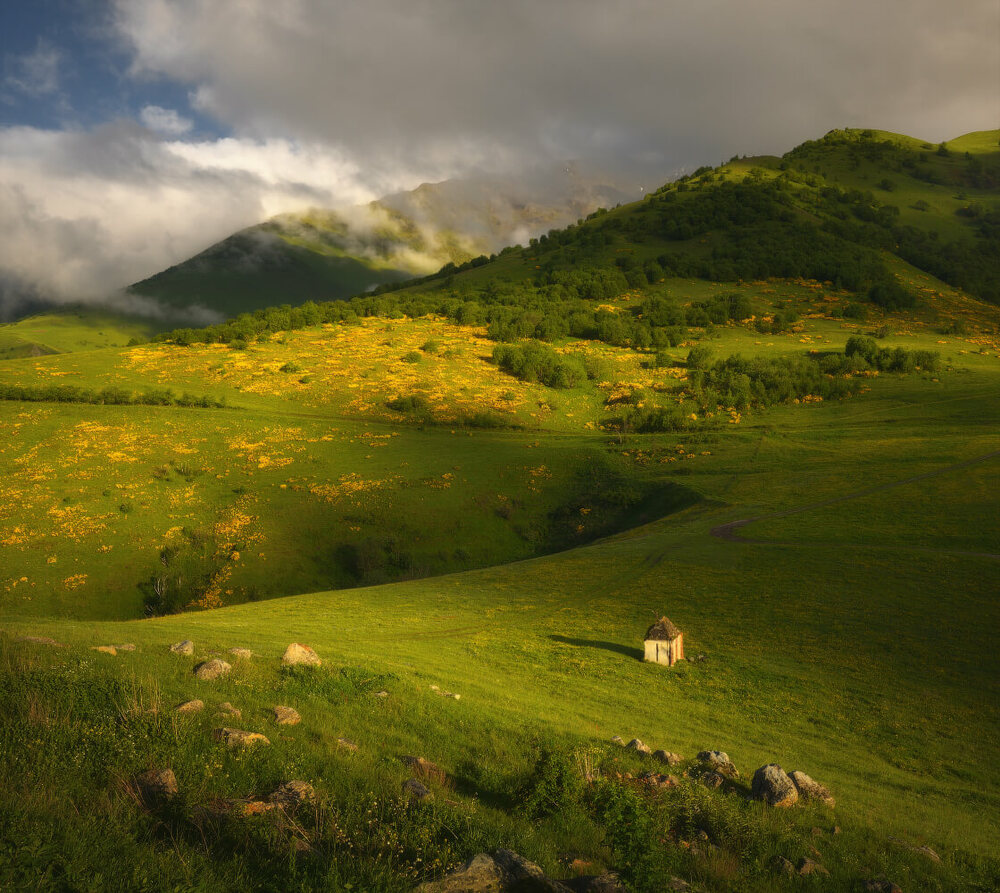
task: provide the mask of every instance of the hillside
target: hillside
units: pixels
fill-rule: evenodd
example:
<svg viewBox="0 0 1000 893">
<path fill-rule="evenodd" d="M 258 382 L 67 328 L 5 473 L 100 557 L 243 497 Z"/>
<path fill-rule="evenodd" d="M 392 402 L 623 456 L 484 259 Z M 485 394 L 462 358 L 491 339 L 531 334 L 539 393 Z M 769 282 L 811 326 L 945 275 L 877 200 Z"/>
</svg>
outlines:
<svg viewBox="0 0 1000 893">
<path fill-rule="evenodd" d="M 340 299 L 371 290 L 377 286 L 433 272 L 448 262 L 459 263 L 582 217 L 599 207 L 616 204 L 628 197 L 621 189 L 604 181 L 600 175 L 566 164 L 553 170 L 536 171 L 520 180 L 490 176 L 425 184 L 410 192 L 396 193 L 364 206 L 337 210 L 313 209 L 302 213 L 284 214 L 230 236 L 192 258 L 129 287 L 130 292 L 161 301 L 170 308 L 200 307 L 228 316 L 279 303 L 299 304 L 306 300 Z"/>
<path fill-rule="evenodd" d="M 10 888 L 416 890 L 478 854 L 513 849 L 571 890 L 601 890 L 591 878 L 615 871 L 622 891 L 989 890 L 1000 887 L 999 623 L 1000 310 L 992 294 L 999 132 L 968 135 L 939 147 L 884 132 L 835 132 L 777 158 L 744 158 L 697 172 L 638 201 L 509 248 L 353 299 L 266 308 L 205 329 L 180 329 L 141 344 L 8 359 L 0 365 L 0 887 Z M 753 795 L 754 770 L 772 762 L 809 773 L 833 795 L 778 810 Z M 687 660 L 670 669 L 641 661 L 644 630 L 664 613 L 683 631 Z M 144 794 L 138 774 L 171 767 L 178 795 Z M 314 647 L 322 667 L 283 667 L 280 656 L 293 641 Z M 241 751 L 212 736 L 221 727 L 266 735 L 269 743 Z M 316 800 L 297 805 L 268 797 L 291 779 L 312 784 Z M 726 751 L 739 773 L 716 773 L 707 751 Z M 214 681 L 193 672 L 214 658 L 233 666 Z M 294 707 L 302 721 L 279 726 L 274 707 Z M 612 738 L 670 751 L 658 758 Z M 191 655 L 168 649 L 191 639 Z"/>
</svg>

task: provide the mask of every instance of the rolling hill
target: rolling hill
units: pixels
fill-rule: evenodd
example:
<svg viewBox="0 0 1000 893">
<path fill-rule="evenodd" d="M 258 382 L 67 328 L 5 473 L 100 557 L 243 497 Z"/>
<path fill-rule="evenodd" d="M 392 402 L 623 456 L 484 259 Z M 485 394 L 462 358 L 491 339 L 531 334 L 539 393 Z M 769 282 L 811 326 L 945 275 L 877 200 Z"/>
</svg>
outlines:
<svg viewBox="0 0 1000 893">
<path fill-rule="evenodd" d="M 0 886 L 24 888 L 413 890 L 478 854 L 513 849 L 571 890 L 592 890 L 607 870 L 625 890 L 994 890 L 1000 883 L 997 566 L 1000 561 L 1000 310 L 995 297 L 998 131 L 932 144 L 876 131 L 836 131 L 778 157 L 739 158 L 670 183 L 649 197 L 479 258 L 349 299 L 262 309 L 204 329 L 180 329 L 144 344 L 8 359 L 0 365 Z M 754 796 L 754 770 L 771 763 L 808 772 L 835 798 L 776 809 Z M 643 631 L 664 613 L 684 631 L 687 660 L 670 669 L 641 661 Z M 167 767 L 176 773 L 176 796 L 151 796 L 139 774 Z M 284 667 L 280 656 L 293 641 L 314 647 L 322 667 Z M 299 805 L 268 797 L 292 779 L 310 783 L 316 799 Z M 245 750 L 226 747 L 227 728 L 266 735 L 269 743 Z M 214 681 L 193 672 L 216 658 L 232 668 Z M 739 774 L 715 772 L 710 751 L 726 751 Z M 275 706 L 297 709 L 300 723 L 277 725 Z M 191 639 L 191 655 L 169 647 Z"/>
</svg>

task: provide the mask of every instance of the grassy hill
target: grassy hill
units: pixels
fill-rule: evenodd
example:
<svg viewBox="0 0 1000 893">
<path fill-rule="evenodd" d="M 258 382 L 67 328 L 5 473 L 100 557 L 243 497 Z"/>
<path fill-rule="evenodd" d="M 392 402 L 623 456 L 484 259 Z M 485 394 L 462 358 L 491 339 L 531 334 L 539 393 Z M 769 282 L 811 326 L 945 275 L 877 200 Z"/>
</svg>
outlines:
<svg viewBox="0 0 1000 893">
<path fill-rule="evenodd" d="M 990 272 L 996 131 L 935 146 L 885 134 L 833 133 L 780 159 L 739 159 L 533 243 L 374 296 L 258 312 L 206 330 L 181 330 L 150 344 L 7 360 L 0 373 L 0 489 L 0 880 L 9 888 L 410 890 L 477 853 L 511 847 L 558 879 L 614 869 L 630 890 L 660 891 L 676 877 L 701 890 L 833 889 L 991 890 L 1000 884 L 996 585 L 1000 544 L 995 476 L 1000 458 L 1000 312 L 977 270 Z M 749 796 L 753 770 L 769 762 L 805 771 L 830 788 L 837 802 L 772 809 Z M 641 662 L 642 633 L 662 613 L 683 629 L 688 660 L 671 669 Z M 250 806 L 293 777 L 315 785 L 318 803 L 295 810 Z M 142 798 L 133 780 L 139 771 L 171 766 L 181 793 L 167 803 Z M 697 753 L 726 750 L 741 776 L 710 789 Z M 271 744 L 244 752 L 228 750 L 210 734 L 221 725 L 265 733 Z M 291 641 L 311 644 L 325 661 L 315 671 L 281 668 L 279 657 Z M 434 798 L 413 803 L 402 787 L 418 754 L 439 767 L 421 777 Z M 610 741 L 616 734 L 682 755 L 673 769 Z M 235 665 L 222 680 L 199 681 L 191 670 L 216 655 Z M 275 704 L 297 708 L 301 724 L 276 726 Z M 890 179 L 898 216 L 872 191 Z M 650 769 L 675 777 L 661 789 L 640 779 Z M 187 718 L 173 708 L 197 697 L 205 710 Z M 195 641 L 190 658 L 167 651 L 182 638 Z M 946 261 L 974 258 L 960 282 Z M 798 875 L 803 858 L 830 874 Z M 135 644 L 111 656 L 92 647 Z M 224 700 L 242 712 L 220 717 Z"/>
<path fill-rule="evenodd" d="M 145 340 L 153 335 L 156 327 L 146 321 L 124 317 L 110 312 L 85 309 L 41 314 L 25 318 L 14 323 L 0 324 L 0 360 L 42 356 L 50 354 L 124 346 L 133 340 Z"/>
</svg>

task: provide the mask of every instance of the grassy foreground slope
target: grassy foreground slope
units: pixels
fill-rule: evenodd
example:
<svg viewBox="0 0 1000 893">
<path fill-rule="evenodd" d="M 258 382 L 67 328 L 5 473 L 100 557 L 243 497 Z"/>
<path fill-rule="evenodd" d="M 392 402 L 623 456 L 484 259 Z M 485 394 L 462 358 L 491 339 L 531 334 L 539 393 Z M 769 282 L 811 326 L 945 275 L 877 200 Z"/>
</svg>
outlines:
<svg viewBox="0 0 1000 893">
<path fill-rule="evenodd" d="M 151 345 L 15 360 L 0 365 L 1 425 L 0 567 L 0 882 L 14 888 L 408 890 L 477 852 L 510 846 L 559 878 L 614 868 L 632 891 L 661 891 L 675 876 L 703 890 L 841 889 L 991 890 L 1000 885 L 1000 742 L 997 581 L 1000 577 L 1000 347 L 997 310 L 975 276 L 966 292 L 922 268 L 968 253 L 989 270 L 990 160 L 994 136 L 954 141 L 987 158 L 876 135 L 809 145 L 780 160 L 738 160 L 674 187 L 678 197 L 621 208 L 529 246 L 401 290 L 344 304 L 273 311 Z M 959 255 L 899 230 L 909 258 L 870 245 L 820 202 L 825 178 L 889 179 L 935 208 L 911 210 Z M 752 770 L 769 761 L 805 771 L 832 789 L 838 805 L 772 810 L 746 796 Z M 670 670 L 641 662 L 641 633 L 662 612 L 684 629 L 688 661 Z M 319 804 L 289 813 L 249 806 L 292 777 L 315 784 Z M 711 791 L 698 781 L 695 753 L 715 747 L 730 753 L 742 779 Z M 170 765 L 182 791 L 171 803 L 143 803 L 132 781 L 138 771 Z M 411 803 L 401 791 L 408 754 L 432 759 L 431 802 Z M 757 184 L 791 171 L 776 196 L 764 193 L 757 218 L 734 223 L 729 180 L 753 201 Z M 197 681 L 193 667 L 236 646 L 255 652 L 220 681 Z M 210 735 L 221 724 L 267 734 L 270 746 L 229 752 Z M 278 658 L 290 641 L 308 642 L 326 661 L 316 672 L 281 669 Z M 730 281 L 758 242 L 790 269 Z M 674 770 L 610 743 L 615 734 L 682 754 Z M 830 875 L 787 875 L 778 858 L 817 860 Z M 844 213 L 877 228 L 878 206 L 852 196 Z M 673 773 L 678 785 L 653 790 L 637 778 L 650 769 Z M 775 234 L 813 233 L 786 256 L 772 250 Z M 275 726 L 275 704 L 296 707 L 301 725 Z M 172 708 L 197 696 L 206 710 L 186 719 Z M 714 203 L 720 215 L 695 219 L 686 203 Z M 195 640 L 192 658 L 167 652 L 180 639 Z M 154 611 L 214 607 L 139 620 L 144 605 Z M 135 643 L 111 656 L 92 647 Z M 219 716 L 224 700 L 242 712 Z"/>
</svg>

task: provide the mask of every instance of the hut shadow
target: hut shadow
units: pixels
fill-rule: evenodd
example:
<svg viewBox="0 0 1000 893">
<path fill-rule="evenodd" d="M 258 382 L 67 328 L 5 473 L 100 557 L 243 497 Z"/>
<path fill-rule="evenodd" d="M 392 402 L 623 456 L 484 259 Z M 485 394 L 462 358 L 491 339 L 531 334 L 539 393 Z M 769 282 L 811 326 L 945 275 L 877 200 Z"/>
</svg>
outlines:
<svg viewBox="0 0 1000 893">
<path fill-rule="evenodd" d="M 642 649 L 616 643 L 604 641 L 575 638 L 559 635 L 549 635 L 548 638 L 553 641 L 578 647 L 586 647 L 604 650 L 642 661 L 644 657 L 644 653 Z"/>
</svg>

